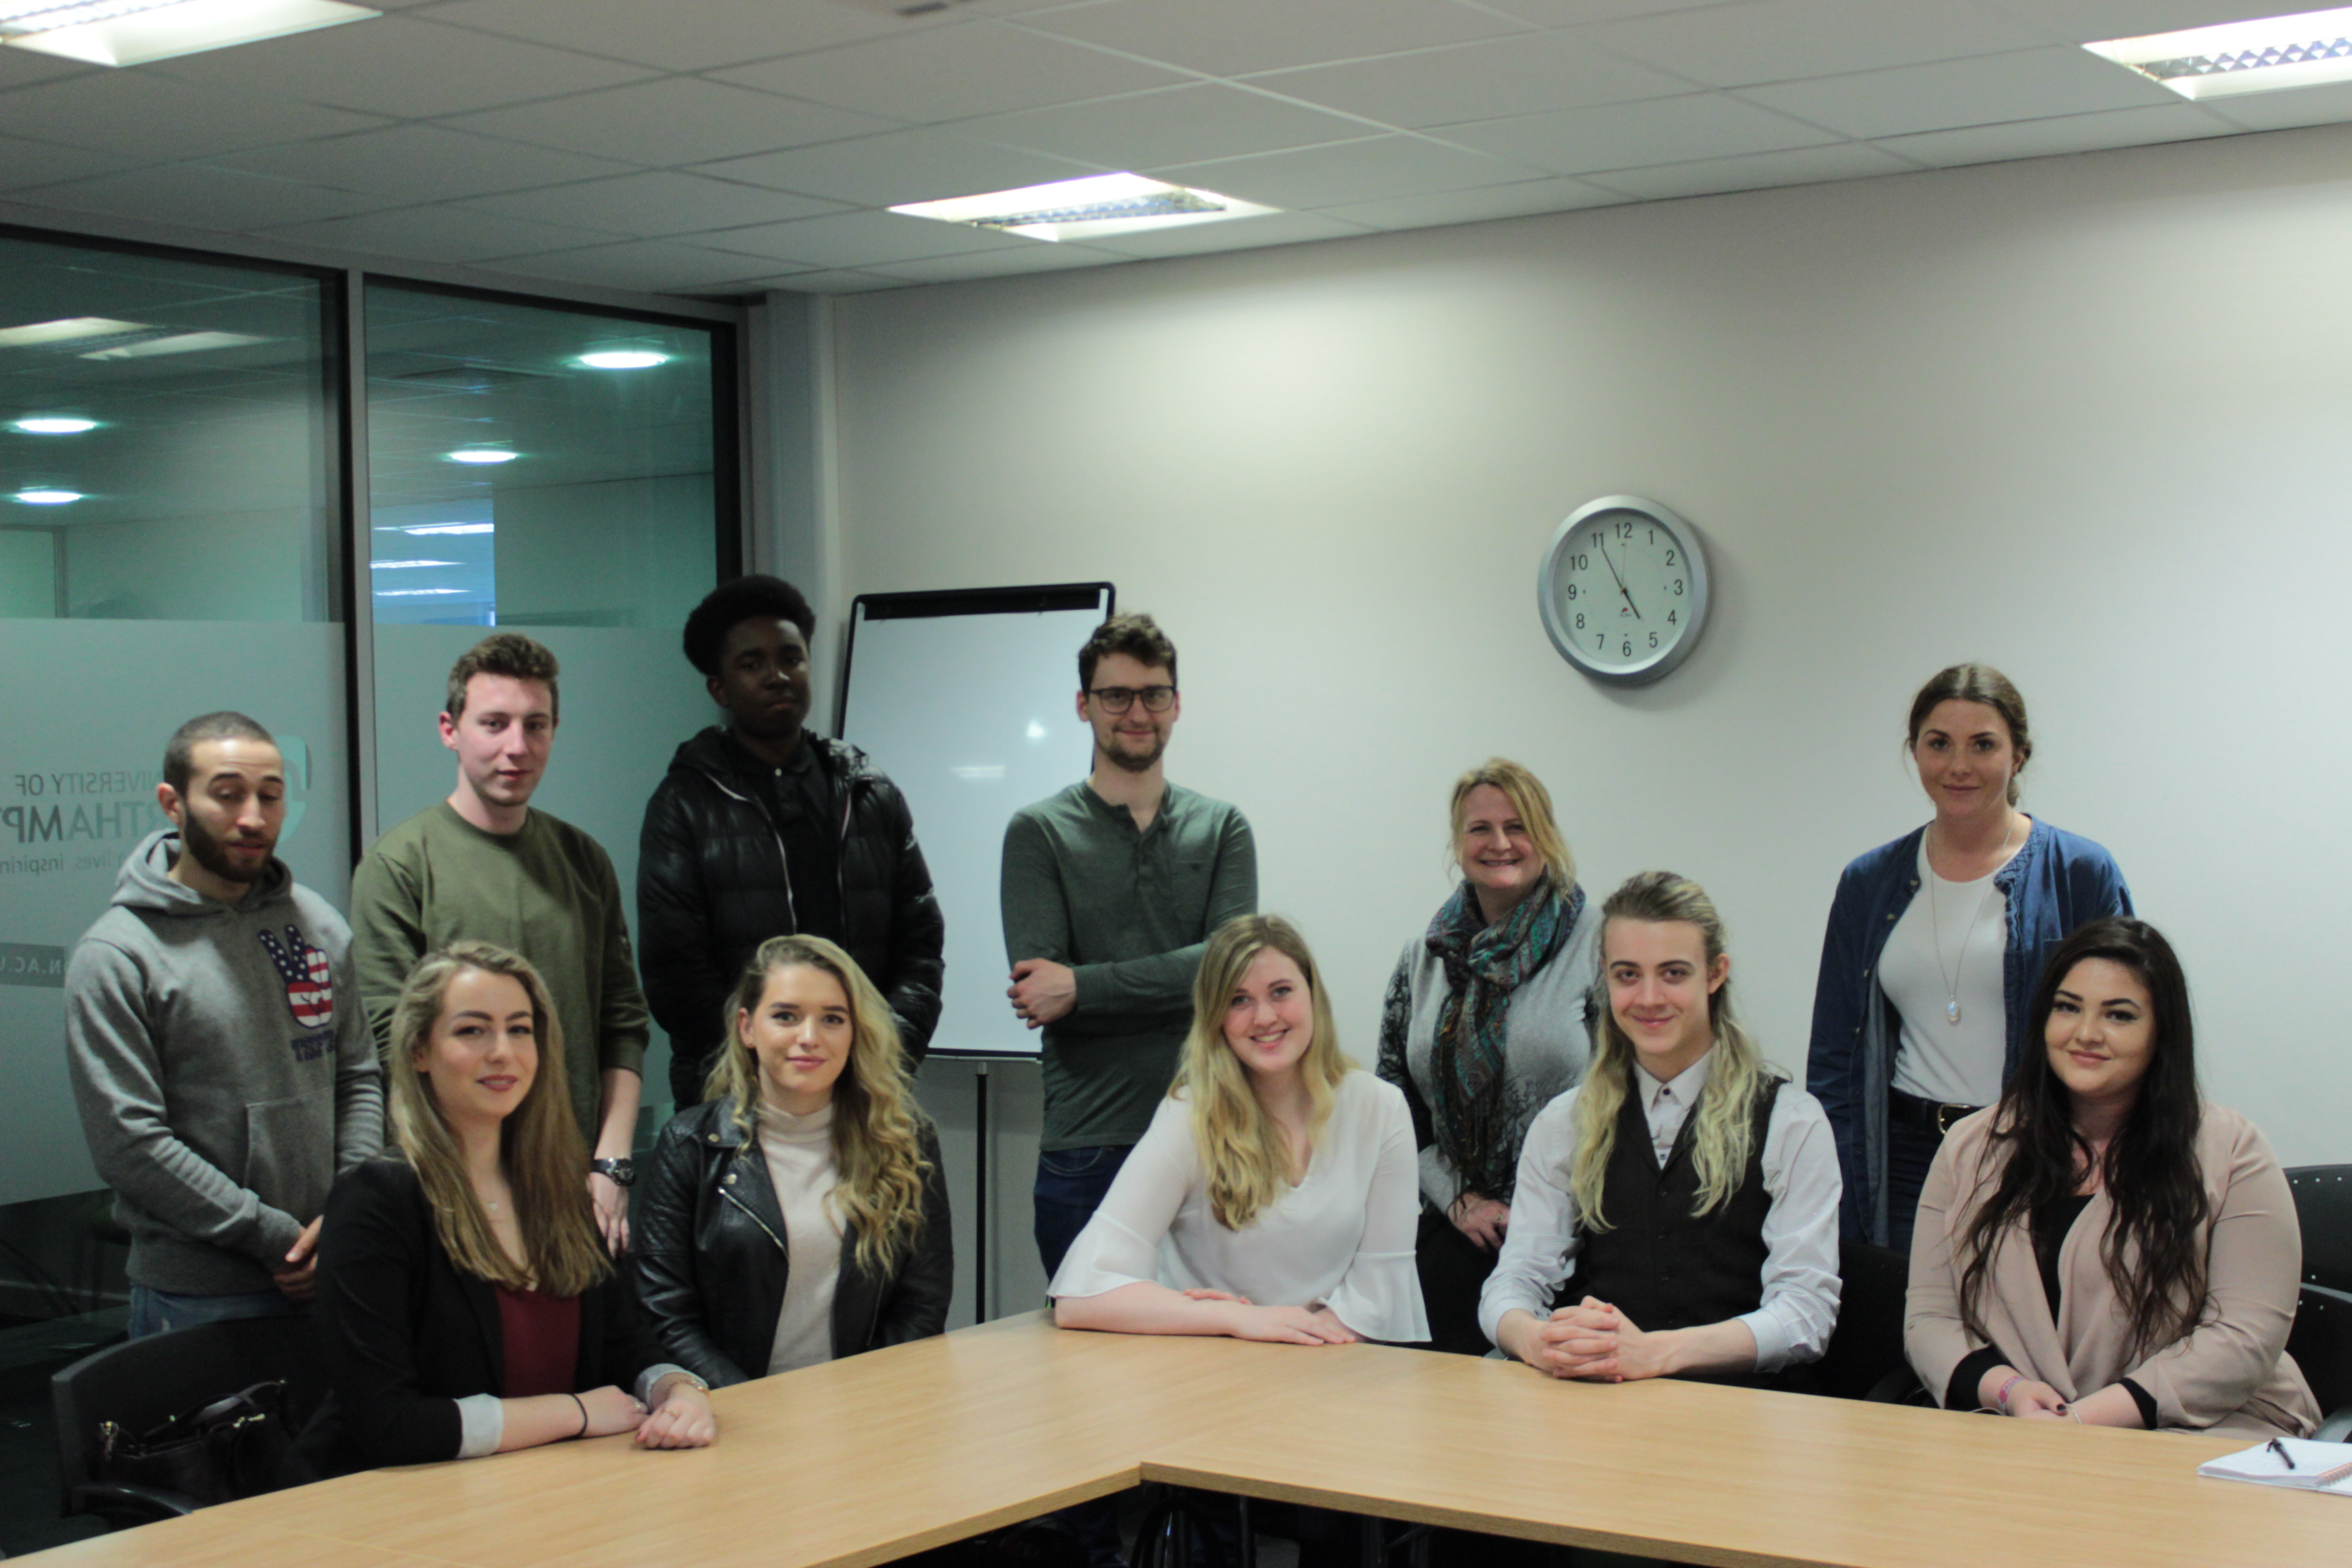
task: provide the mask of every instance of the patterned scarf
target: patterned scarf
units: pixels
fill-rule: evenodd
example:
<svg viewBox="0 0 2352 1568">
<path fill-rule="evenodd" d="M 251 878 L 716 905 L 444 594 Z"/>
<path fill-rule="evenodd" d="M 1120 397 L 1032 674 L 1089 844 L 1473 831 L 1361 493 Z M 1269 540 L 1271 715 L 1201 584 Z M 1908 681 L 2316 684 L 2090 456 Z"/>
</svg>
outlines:
<svg viewBox="0 0 2352 1568">
<path fill-rule="evenodd" d="M 1430 1068 L 1435 1091 L 1432 1110 L 1438 1148 L 1461 1176 L 1466 1190 L 1508 1201 L 1515 1184 L 1517 1154 L 1510 1137 L 1506 1045 L 1509 1010 L 1514 991 L 1551 960 L 1574 927 L 1585 899 L 1580 886 L 1562 898 L 1546 874 L 1509 916 L 1496 925 L 1484 924 L 1472 887 L 1465 881 L 1441 908 L 1426 933 L 1426 944 L 1444 965 L 1450 993 L 1439 1017 Z"/>
</svg>

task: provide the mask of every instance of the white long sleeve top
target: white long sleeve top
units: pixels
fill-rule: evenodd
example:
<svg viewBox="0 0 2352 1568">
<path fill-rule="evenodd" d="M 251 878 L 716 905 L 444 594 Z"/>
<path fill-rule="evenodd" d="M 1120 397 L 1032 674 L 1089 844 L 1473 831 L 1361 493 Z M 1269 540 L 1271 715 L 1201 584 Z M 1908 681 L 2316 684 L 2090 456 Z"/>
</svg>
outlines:
<svg viewBox="0 0 2352 1568">
<path fill-rule="evenodd" d="M 1411 1343 L 1430 1337 L 1413 1258 L 1419 1206 L 1418 1165 L 1409 1111 L 1402 1091 L 1364 1070 L 1346 1074 L 1303 1178 L 1241 1230 L 1229 1230 L 1214 1217 L 1186 1102 L 1166 1098 L 1048 1287 L 1054 1298 L 1088 1298 L 1138 1281 L 1154 1281 L 1175 1289 L 1213 1288 L 1263 1305 L 1328 1307 L 1349 1330 L 1367 1339 Z"/>
</svg>

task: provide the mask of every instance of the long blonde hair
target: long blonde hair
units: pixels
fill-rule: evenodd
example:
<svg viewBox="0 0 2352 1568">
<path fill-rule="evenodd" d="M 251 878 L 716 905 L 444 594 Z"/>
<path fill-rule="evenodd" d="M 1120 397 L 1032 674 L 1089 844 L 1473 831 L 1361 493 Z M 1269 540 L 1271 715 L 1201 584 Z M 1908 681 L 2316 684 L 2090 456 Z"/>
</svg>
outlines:
<svg viewBox="0 0 2352 1568">
<path fill-rule="evenodd" d="M 1357 1066 L 1339 1047 L 1336 1026 L 1315 960 L 1296 928 L 1281 917 L 1251 915 L 1230 920 L 1211 936 L 1195 979 L 1194 1015 L 1171 1097 L 1187 1101 L 1214 1218 L 1231 1231 L 1247 1227 L 1298 1178 L 1283 1130 L 1258 1100 L 1248 1073 L 1224 1039 L 1224 1018 L 1251 963 L 1265 951 L 1282 952 L 1297 964 L 1310 992 L 1312 1037 L 1299 1068 L 1309 1097 L 1308 1141 L 1311 1149 L 1328 1121 L 1339 1083 Z"/>
<path fill-rule="evenodd" d="M 1482 785 L 1494 787 L 1503 794 L 1526 827 L 1532 845 L 1549 871 L 1552 889 L 1565 899 L 1575 885 L 1575 860 L 1557 824 L 1549 794 L 1539 779 L 1523 764 L 1500 757 L 1493 757 L 1464 773 L 1454 784 L 1449 809 L 1449 863 L 1459 865 L 1465 804 L 1470 792 Z"/>
<path fill-rule="evenodd" d="M 585 1181 L 589 1152 L 569 1100 L 562 1032 L 544 981 L 527 959 L 487 942 L 460 942 L 425 955 L 411 970 L 392 1014 L 387 1068 L 392 1142 L 415 1170 L 432 1210 L 439 1244 L 460 1270 L 510 1290 L 536 1289 L 559 1297 L 575 1297 L 610 1275 L 613 1267 L 595 1223 Z M 451 979 L 467 970 L 514 979 L 526 994 L 533 1016 L 538 1069 L 521 1101 L 501 1124 L 499 1161 L 510 1186 L 526 1259 L 519 1264 L 499 1242 L 465 1170 L 461 1149 L 426 1074 L 415 1065 L 427 1049 Z"/>
<path fill-rule="evenodd" d="M 920 1147 L 924 1121 L 917 1108 L 898 1026 L 885 999 L 854 960 L 841 947 L 821 937 L 793 933 L 764 942 L 740 976 L 729 1005 L 724 1041 L 709 1073 L 705 1099 L 727 1100 L 730 1116 L 748 1136 L 755 1131 L 761 1103 L 759 1061 L 744 1038 L 744 1019 L 757 1011 L 771 975 L 784 968 L 809 967 L 829 975 L 840 984 L 849 1004 L 853 1037 L 847 1058 L 833 1089 L 832 1146 L 837 1181 L 831 1198 L 847 1232 L 855 1236 L 857 1261 L 870 1271 L 887 1274 L 909 1249 L 923 1224 L 924 1183 L 932 1167 Z"/>
<path fill-rule="evenodd" d="M 1611 1228 L 1601 1208 L 1605 1177 L 1637 1053 L 1608 1003 L 1606 947 L 1609 926 L 1619 921 L 1691 924 L 1702 932 L 1706 965 L 1710 973 L 1725 949 L 1724 923 L 1710 899 L 1696 883 L 1669 871 L 1635 874 L 1612 893 L 1603 906 L 1603 967 L 1591 1012 L 1597 1019 L 1595 1049 L 1571 1111 L 1576 1145 L 1569 1181 L 1583 1226 L 1596 1231 Z M 1780 1076 L 1763 1062 L 1758 1044 L 1733 1014 L 1728 976 L 1707 999 L 1712 1046 L 1710 1067 L 1692 1123 L 1691 1153 L 1699 1184 L 1693 1212 L 1697 1215 L 1727 1204 L 1743 1184 L 1751 1150 L 1754 1099 L 1764 1082 Z"/>
</svg>

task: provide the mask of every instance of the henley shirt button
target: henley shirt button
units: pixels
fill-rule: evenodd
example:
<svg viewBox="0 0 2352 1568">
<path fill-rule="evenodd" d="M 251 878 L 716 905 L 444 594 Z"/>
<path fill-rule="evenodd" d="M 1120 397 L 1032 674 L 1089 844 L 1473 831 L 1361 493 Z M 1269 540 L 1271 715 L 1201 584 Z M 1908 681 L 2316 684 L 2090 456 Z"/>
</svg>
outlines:
<svg viewBox="0 0 2352 1568">
<path fill-rule="evenodd" d="M 730 1173 L 724 1179 L 725 1184 L 734 1184 L 737 1180 L 737 1173 Z"/>
</svg>

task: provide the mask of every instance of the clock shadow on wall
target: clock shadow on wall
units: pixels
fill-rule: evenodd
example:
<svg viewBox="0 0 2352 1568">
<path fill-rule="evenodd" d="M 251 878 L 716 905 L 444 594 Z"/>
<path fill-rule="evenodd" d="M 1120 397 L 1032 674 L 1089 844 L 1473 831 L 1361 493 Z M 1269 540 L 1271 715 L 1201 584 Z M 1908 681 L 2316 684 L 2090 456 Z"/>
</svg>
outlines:
<svg viewBox="0 0 2352 1568">
<path fill-rule="evenodd" d="M 1710 658 L 1676 679 L 1707 634 L 1725 584 L 1698 529 L 1670 509 L 1641 496 L 1604 495 L 1579 508 L 1558 526 L 1538 568 L 1538 605 L 1545 631 L 1559 654 L 1606 694 L 1624 706 L 1653 710 L 1685 706 L 1714 683 L 1691 676 L 1717 663 Z"/>
</svg>

